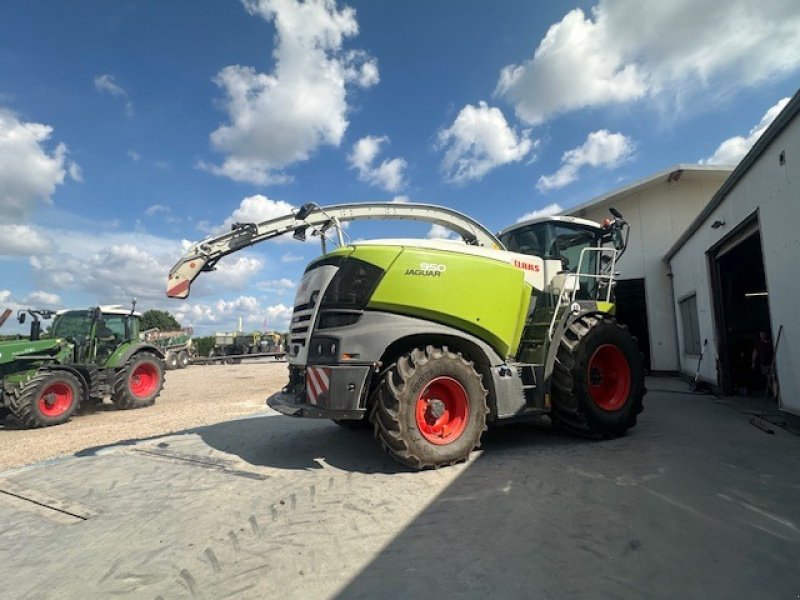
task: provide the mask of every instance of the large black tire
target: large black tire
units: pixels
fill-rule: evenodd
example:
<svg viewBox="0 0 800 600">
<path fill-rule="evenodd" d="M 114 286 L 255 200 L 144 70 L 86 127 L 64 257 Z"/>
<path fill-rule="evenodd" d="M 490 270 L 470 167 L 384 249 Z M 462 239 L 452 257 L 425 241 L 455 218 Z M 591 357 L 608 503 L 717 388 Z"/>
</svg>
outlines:
<svg viewBox="0 0 800 600">
<path fill-rule="evenodd" d="M 188 352 L 185 350 L 181 350 L 177 356 L 177 367 L 180 369 L 184 369 L 189 366 L 190 362 L 190 358 Z"/>
<path fill-rule="evenodd" d="M 116 373 L 112 400 L 116 407 L 123 410 L 147 407 L 153 404 L 163 388 L 165 366 L 163 360 L 154 353 L 143 351 L 131 357 Z"/>
<path fill-rule="evenodd" d="M 62 424 L 69 420 L 78 408 L 84 394 L 83 385 L 75 375 L 66 371 L 39 371 L 34 377 L 19 386 L 10 388 L 6 402 L 11 413 L 25 428 L 35 428 Z"/>
<path fill-rule="evenodd" d="M 447 349 L 427 346 L 425 350 L 417 349 L 401 357 L 385 373 L 376 393 L 370 416 L 375 436 L 387 453 L 402 464 L 418 469 L 450 465 L 467 459 L 473 449 L 479 445 L 482 434 L 486 429 L 487 393 L 480 375 L 469 361 Z"/>
<path fill-rule="evenodd" d="M 636 424 L 638 414 L 642 412 L 645 389 L 643 361 L 635 339 L 611 316 L 599 314 L 580 316 L 566 330 L 558 346 L 553 375 L 553 414 L 566 428 L 581 434 L 598 439 L 620 436 Z"/>
</svg>

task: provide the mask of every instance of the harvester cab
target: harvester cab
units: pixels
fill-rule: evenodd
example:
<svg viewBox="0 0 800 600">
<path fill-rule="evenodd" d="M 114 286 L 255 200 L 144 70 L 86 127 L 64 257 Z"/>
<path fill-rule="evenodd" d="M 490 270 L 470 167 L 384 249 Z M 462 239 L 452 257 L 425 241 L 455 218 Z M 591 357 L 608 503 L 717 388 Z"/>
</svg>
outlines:
<svg viewBox="0 0 800 600">
<path fill-rule="evenodd" d="M 645 391 L 641 358 L 636 342 L 614 318 L 614 283 L 616 263 L 627 245 L 629 227 L 617 210 L 604 224 L 558 215 L 517 224 L 495 235 L 480 224 L 455 210 L 430 205 L 375 203 L 321 207 L 309 203 L 290 215 L 258 223 L 235 224 L 229 233 L 194 244 L 169 273 L 166 295 L 185 299 L 193 280 L 228 254 L 289 232 L 304 239 L 308 231 L 320 237 L 324 253 L 307 266 L 297 289 L 287 346 L 289 385 L 268 399 L 269 406 L 290 416 L 329 418 L 343 425 L 369 424 L 384 449 L 395 459 L 414 468 L 434 467 L 464 460 L 477 445 L 487 425 L 524 420 L 558 424 L 577 433 L 597 438 L 620 435 L 635 425 Z M 462 240 L 389 239 L 347 243 L 341 223 L 359 219 L 409 219 L 442 225 L 461 236 Z"/>
</svg>

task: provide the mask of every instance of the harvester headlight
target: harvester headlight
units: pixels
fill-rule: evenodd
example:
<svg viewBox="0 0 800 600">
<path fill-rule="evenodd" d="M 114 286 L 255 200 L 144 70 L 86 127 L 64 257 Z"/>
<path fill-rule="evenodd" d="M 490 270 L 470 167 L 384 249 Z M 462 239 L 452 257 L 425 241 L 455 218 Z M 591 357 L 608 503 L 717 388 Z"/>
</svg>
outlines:
<svg viewBox="0 0 800 600">
<path fill-rule="evenodd" d="M 321 304 L 321 309 L 340 308 L 360 310 L 365 308 L 380 280 L 384 271 L 378 267 L 365 261 L 350 257 L 343 262 L 339 270 L 331 281 L 323 297 Z"/>
</svg>

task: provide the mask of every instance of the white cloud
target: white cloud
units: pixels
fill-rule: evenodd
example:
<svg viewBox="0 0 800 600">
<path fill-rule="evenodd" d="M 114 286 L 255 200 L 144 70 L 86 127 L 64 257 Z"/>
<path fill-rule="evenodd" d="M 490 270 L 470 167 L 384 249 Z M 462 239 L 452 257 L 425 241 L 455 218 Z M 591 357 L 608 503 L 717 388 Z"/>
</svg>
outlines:
<svg viewBox="0 0 800 600">
<path fill-rule="evenodd" d="M 447 180 L 456 183 L 462 183 L 472 180 L 479 180 L 490 171 L 498 166 L 518 161 L 525 157 L 536 145 L 529 137 L 529 131 L 516 132 L 507 122 L 500 109 L 488 106 L 485 102 L 480 102 L 478 106 L 468 105 L 464 106 L 450 127 L 440 132 L 438 138 L 439 146 L 446 149 L 442 165 Z"/>
<path fill-rule="evenodd" d="M 615 168 L 630 158 L 635 148 L 635 144 L 632 139 L 620 133 L 611 133 L 606 130 L 599 130 L 589 134 L 583 145 L 567 151 L 562 157 L 562 165 L 560 169 L 551 175 L 542 175 L 537 182 L 537 189 L 543 192 L 563 187 L 576 180 L 582 166 L 599 167 L 610 169 Z"/>
<path fill-rule="evenodd" d="M 68 169 L 73 177 L 80 177 L 79 167 L 68 164 L 66 159 L 67 147 L 62 143 L 58 144 L 52 152 L 48 152 L 44 145 L 51 136 L 53 128 L 43 124 L 21 121 L 10 112 L 0 109 L 0 219 L 7 221 L 17 221 L 27 218 L 39 203 L 49 204 L 57 186 L 63 184 Z"/>
<path fill-rule="evenodd" d="M 134 162 L 139 162 L 141 159 L 141 155 L 137 152 L 133 150 L 128 150 L 127 153 L 128 157 Z"/>
<path fill-rule="evenodd" d="M 712 156 L 698 161 L 702 164 L 709 164 L 732 165 L 738 164 L 791 99 L 787 97 L 780 100 L 767 111 L 761 119 L 759 123 L 751 129 L 746 137 L 742 136 L 734 136 L 723 141 L 718 147 Z"/>
<path fill-rule="evenodd" d="M 225 92 L 225 108 L 230 121 L 210 134 L 213 147 L 227 156 L 220 166 L 199 162 L 199 167 L 235 180 L 259 184 L 276 183 L 288 179 L 282 170 L 293 163 L 306 160 L 322 145 L 339 146 L 348 125 L 347 84 L 366 87 L 376 84 L 379 78 L 376 61 L 362 51 L 343 51 L 344 40 L 358 34 L 355 11 L 347 6 L 338 10 L 333 0 L 312 0 L 302 3 L 295 0 L 243 0 L 247 11 L 275 24 L 274 72 L 267 74 L 248 66 L 230 65 L 220 71 L 213 81 Z"/>
<path fill-rule="evenodd" d="M 282 303 L 267 305 L 259 299 L 252 296 L 240 296 L 232 300 L 221 299 L 209 304 L 205 303 L 192 304 L 182 303 L 171 310 L 180 322 L 192 325 L 196 329 L 210 326 L 214 326 L 217 330 L 232 331 L 237 328 L 240 316 L 246 329 L 261 329 L 266 322 L 267 328 L 282 331 L 287 331 L 292 313 L 292 308 Z"/>
<path fill-rule="evenodd" d="M 411 203 L 409 196 L 405 195 L 396 195 L 390 202 L 390 203 L 399 204 L 406 204 Z"/>
<path fill-rule="evenodd" d="M 34 291 L 26 296 L 23 300 L 24 303 L 35 307 L 53 308 L 62 306 L 62 301 L 59 295 L 43 291 Z"/>
<path fill-rule="evenodd" d="M 272 200 L 261 194 L 246 197 L 241 201 L 239 206 L 223 223 L 221 227 L 217 229 L 217 233 L 223 233 L 231 230 L 231 225 L 235 223 L 255 223 L 280 217 L 290 214 L 296 209 L 293 205 L 281 200 Z"/>
<path fill-rule="evenodd" d="M 129 97 L 128 92 L 116 82 L 114 76 L 109 74 L 104 74 L 94 77 L 94 85 L 96 90 L 101 93 L 105 93 L 118 98 L 124 99 L 124 113 L 128 118 L 132 118 L 135 113 L 133 104 Z"/>
<path fill-rule="evenodd" d="M 13 255 L 24 256 L 42 254 L 50 252 L 53 248 L 53 241 L 33 227 L 21 224 L 17 225 L 13 224 L 5 225 L 0 223 L 0 256 L 9 256 Z"/>
<path fill-rule="evenodd" d="M 548 30 L 530 60 L 502 68 L 496 90 L 497 94 L 514 105 L 518 117 L 531 124 L 540 123 L 555 115 L 573 110 L 647 98 L 685 103 L 691 95 L 722 95 L 738 87 L 750 86 L 795 72 L 800 65 L 800 4 L 784 0 L 730 0 L 722 11 L 717 0 L 673 0 L 666 2 L 631 0 L 600 0 L 588 16 L 580 9 L 572 10 Z"/>
<path fill-rule="evenodd" d="M 428 239 L 459 239 L 457 235 L 445 227 L 441 225 L 437 224 L 433 224 L 430 228 L 426 235 Z"/>
<path fill-rule="evenodd" d="M 381 146 L 389 141 L 388 137 L 365 136 L 355 143 L 352 151 L 348 158 L 352 168 L 355 168 L 358 172 L 360 180 L 379 187 L 391 192 L 396 192 L 404 186 L 403 175 L 408 162 L 401 158 L 385 159 L 378 166 L 374 165 L 375 160 L 380 152 Z"/>
<path fill-rule="evenodd" d="M 167 206 L 159 204 L 155 204 L 148 207 L 145 211 L 145 216 L 154 216 L 160 213 L 167 214 L 171 213 L 171 209 Z"/>
<path fill-rule="evenodd" d="M 289 291 L 294 289 L 295 283 L 291 279 L 285 278 L 264 281 L 254 284 L 256 288 L 262 291 L 269 292 L 276 295 L 282 295 Z"/>
<path fill-rule="evenodd" d="M 526 213 L 517 219 L 516 222 L 518 223 L 543 217 L 554 215 L 562 212 L 563 208 L 557 203 L 552 203 L 542 208 Z"/>
<path fill-rule="evenodd" d="M 304 260 L 303 256 L 290 253 L 286 252 L 281 257 L 281 262 L 285 263 L 289 263 L 296 262 Z"/>
</svg>

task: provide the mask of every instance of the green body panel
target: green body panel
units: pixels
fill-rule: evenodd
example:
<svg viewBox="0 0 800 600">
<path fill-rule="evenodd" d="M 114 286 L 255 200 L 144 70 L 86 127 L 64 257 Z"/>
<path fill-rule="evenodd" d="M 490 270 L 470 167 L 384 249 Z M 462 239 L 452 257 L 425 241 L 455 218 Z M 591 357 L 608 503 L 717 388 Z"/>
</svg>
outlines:
<svg viewBox="0 0 800 600">
<path fill-rule="evenodd" d="M 36 341 L 24 340 L 19 340 L 0 342 L 0 365 L 8 364 L 26 355 L 30 355 L 53 354 L 53 349 L 57 349 L 63 342 L 63 340 L 55 339 L 45 339 Z"/>
<path fill-rule="evenodd" d="M 102 366 L 113 368 L 119 366 L 121 363 L 123 356 L 131 347 L 142 344 L 139 342 L 124 342 L 115 349 L 115 350 L 108 358 Z"/>
<path fill-rule="evenodd" d="M 356 248 L 352 256 L 384 268 L 386 272 L 369 301 L 368 308 L 387 311 L 426 319 L 448 325 L 475 335 L 489 344 L 502 356 L 514 355 L 518 348 L 530 301 L 531 286 L 526 283 L 521 270 L 509 264 L 483 257 L 441 250 L 408 247 L 372 246 L 364 245 Z"/>
</svg>

